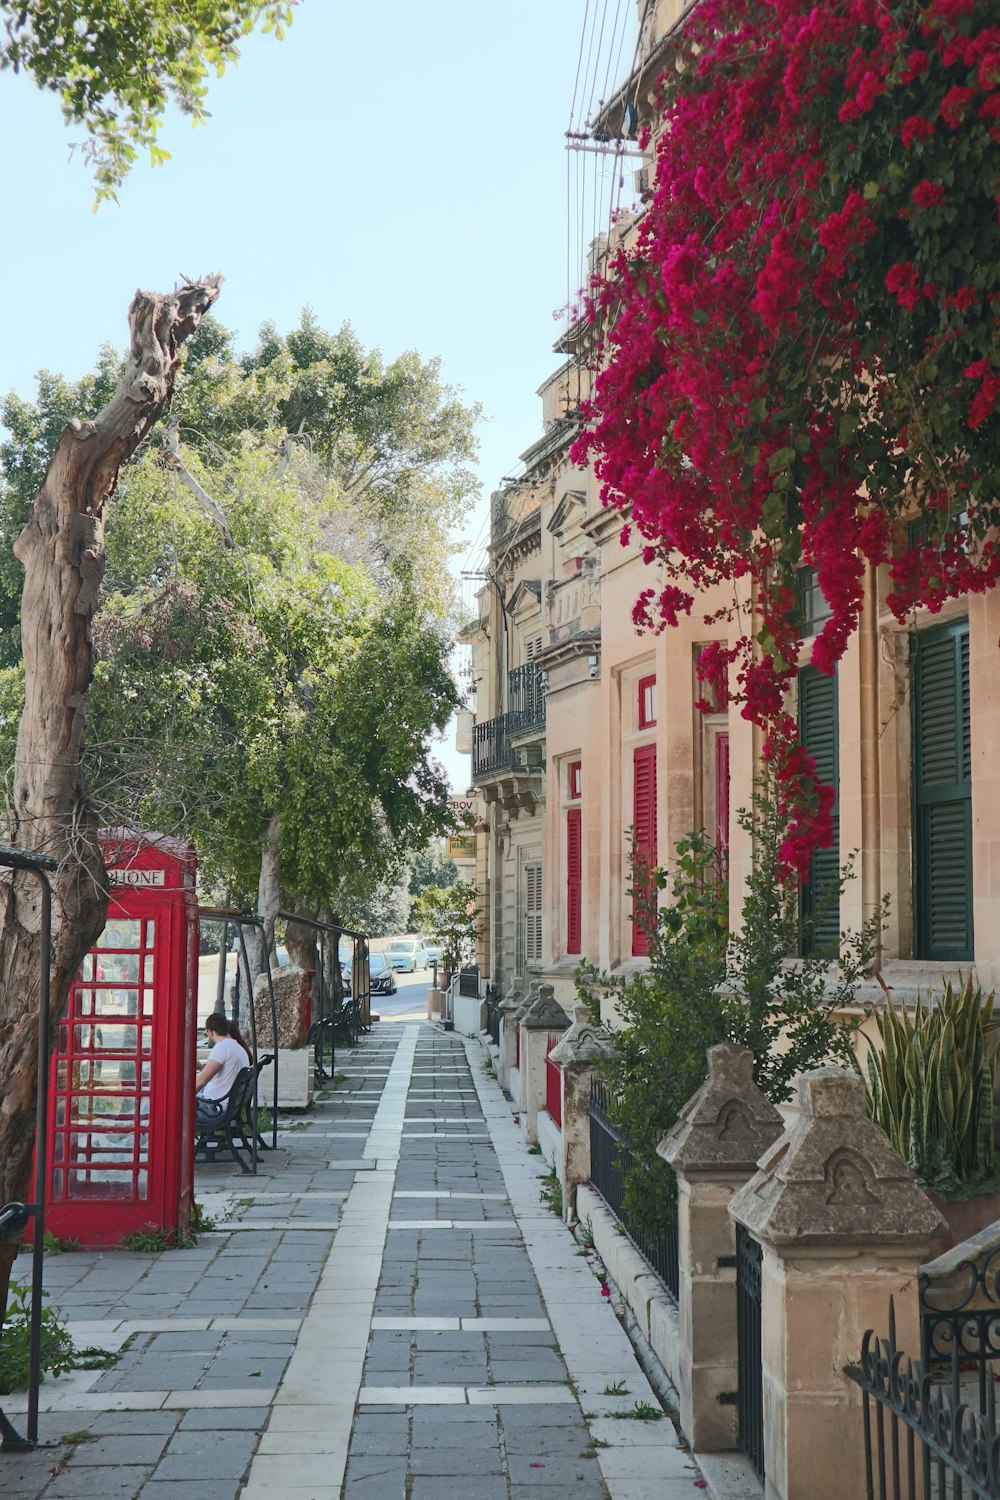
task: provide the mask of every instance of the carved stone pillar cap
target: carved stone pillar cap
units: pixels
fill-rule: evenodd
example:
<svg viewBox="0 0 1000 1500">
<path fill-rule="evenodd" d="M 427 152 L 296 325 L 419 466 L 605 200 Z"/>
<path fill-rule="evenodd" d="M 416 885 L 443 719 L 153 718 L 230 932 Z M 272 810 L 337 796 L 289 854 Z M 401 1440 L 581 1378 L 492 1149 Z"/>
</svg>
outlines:
<svg viewBox="0 0 1000 1500">
<path fill-rule="evenodd" d="M 521 1009 L 525 1002 L 524 992 L 516 988 L 509 991 L 500 1003 L 499 1008 L 503 1013 L 508 1014 Z"/>
<path fill-rule="evenodd" d="M 750 1051 L 731 1045 L 718 1045 L 708 1050 L 708 1078 L 682 1109 L 678 1120 L 656 1149 L 679 1175 L 734 1171 L 751 1172 L 762 1153 L 783 1133 L 782 1117 L 755 1083 L 752 1074 L 753 1059 Z"/>
<path fill-rule="evenodd" d="M 574 1007 L 575 1020 L 549 1055 L 555 1063 L 563 1067 L 591 1066 L 596 1061 L 606 1059 L 614 1054 L 614 1048 L 611 1036 L 606 1028 L 595 1023 L 588 1008 L 581 1003 Z"/>
<path fill-rule="evenodd" d="M 867 1117 L 864 1084 L 858 1074 L 827 1066 L 807 1073 L 799 1080 L 800 1117 L 760 1161 L 758 1173 L 731 1199 L 728 1212 L 758 1239 L 777 1246 L 862 1244 L 882 1240 L 888 1245 L 923 1244 L 944 1232 L 945 1222 L 881 1130 Z"/>
<path fill-rule="evenodd" d="M 520 1019 L 522 1025 L 529 1029 L 541 1029 L 554 1030 L 567 1028 L 570 1024 L 568 1016 L 563 1008 L 555 998 L 554 989 L 551 985 L 541 984 L 536 998 L 522 1013 Z"/>
</svg>

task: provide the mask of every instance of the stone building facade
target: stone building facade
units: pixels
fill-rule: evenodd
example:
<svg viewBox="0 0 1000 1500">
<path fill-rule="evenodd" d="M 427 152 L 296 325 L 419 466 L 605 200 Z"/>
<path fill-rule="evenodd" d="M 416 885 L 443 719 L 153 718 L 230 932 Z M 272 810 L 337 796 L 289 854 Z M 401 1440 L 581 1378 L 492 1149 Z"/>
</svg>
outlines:
<svg viewBox="0 0 1000 1500">
<path fill-rule="evenodd" d="M 525 474 L 493 494 L 488 579 L 479 593 L 479 614 L 464 636 L 473 649 L 476 690 L 472 780 L 487 809 L 478 827 L 477 872 L 485 916 L 480 960 L 485 973 L 502 986 L 544 978 L 565 1005 L 572 997 L 572 974 L 582 957 L 613 973 L 645 965 L 644 940 L 632 920 L 630 848 L 668 867 L 675 841 L 696 827 L 729 850 L 731 919 L 738 922 L 752 847 L 736 813 L 750 804 L 760 757 L 759 734 L 734 710 L 698 713 L 695 661 L 702 646 L 731 627 L 703 622 L 728 601 L 711 593 L 681 626 L 655 636 L 637 634 L 631 614 L 637 597 L 658 580 L 633 540 L 622 545 L 622 517 L 601 507 L 595 476 L 569 457 L 588 387 L 586 329 L 571 328 L 556 349 L 563 361 L 541 389 L 542 435 L 523 456 Z M 809 640 L 823 622 L 825 603 L 808 569 L 801 578 L 805 638 L 795 706 L 807 747 L 837 794 L 837 844 L 819 857 L 802 897 L 807 904 L 847 855 L 855 853 L 853 876 L 829 922 L 831 934 L 860 925 L 890 897 L 882 973 L 900 999 L 973 969 L 990 988 L 1000 981 L 1000 705 L 997 692 L 1000 600 L 995 594 L 953 601 L 935 616 L 921 610 L 902 628 L 885 607 L 888 577 L 871 568 L 861 624 L 833 678 L 809 667 Z M 644 22 L 638 68 L 606 105 L 600 124 L 613 133 L 653 120 L 651 98 L 667 36 L 682 10 L 675 0 L 639 5 Z M 637 217 L 619 218 L 614 234 L 627 237 Z M 602 236 L 596 257 L 612 249 Z M 650 178 L 637 175 L 639 196 Z"/>
</svg>

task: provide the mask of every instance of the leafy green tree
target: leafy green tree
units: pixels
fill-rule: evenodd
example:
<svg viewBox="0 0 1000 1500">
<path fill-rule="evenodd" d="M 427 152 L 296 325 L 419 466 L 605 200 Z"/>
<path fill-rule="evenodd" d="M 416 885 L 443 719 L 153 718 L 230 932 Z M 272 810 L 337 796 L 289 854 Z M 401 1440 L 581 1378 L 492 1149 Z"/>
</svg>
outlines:
<svg viewBox="0 0 1000 1500">
<path fill-rule="evenodd" d="M 458 881 L 450 886 L 425 886 L 413 901 L 412 919 L 417 928 L 440 944 L 444 968 L 455 971 L 467 957 L 475 942 L 480 926 L 477 888 L 473 882 Z"/>
<path fill-rule="evenodd" d="M 323 543 L 331 550 L 420 592 L 427 606 L 446 614 L 454 606 L 448 565 L 450 530 L 463 518 L 479 487 L 471 466 L 477 451 L 475 430 L 482 408 L 463 404 L 455 390 L 442 381 L 440 362 L 409 351 L 386 363 L 379 350 L 366 350 L 347 322 L 335 334 L 324 331 L 308 308 L 287 336 L 265 323 L 253 353 L 237 358 L 230 336 L 214 322 L 201 330 L 188 355 L 186 379 L 173 408 L 182 438 L 211 462 L 214 454 L 250 433 L 293 436 L 285 441 L 286 462 L 295 464 L 300 483 L 309 484 L 323 512 Z"/>
<path fill-rule="evenodd" d="M 196 123 L 207 121 L 207 80 L 213 72 L 220 75 L 239 58 L 239 41 L 263 21 L 263 30 L 282 38 L 297 0 L 263 3 L 259 0 L 145 0 L 133 5 L 111 0 L 0 0 L 0 67 L 28 74 L 41 89 L 58 95 L 66 123 L 81 126 L 86 134 L 81 153 L 94 172 L 98 201 L 114 197 L 140 152 L 147 152 L 154 166 L 170 158 L 158 142 L 165 107 L 172 103 Z"/>
<path fill-rule="evenodd" d="M 226 514 L 238 547 L 225 550 L 208 518 L 171 493 L 171 479 L 150 456 L 137 475 L 109 538 L 110 574 L 118 585 L 97 622 L 98 672 L 92 696 L 90 739 L 97 787 L 113 808 L 126 798 L 131 819 L 152 826 L 185 829 L 196 841 L 210 874 L 241 899 L 259 901 L 262 850 L 267 855 L 269 828 L 278 838 L 275 879 L 288 900 L 314 910 L 323 902 L 346 913 L 401 870 L 403 851 L 445 827 L 448 785 L 428 754 L 432 733 L 444 729 L 458 696 L 447 668 L 447 641 L 435 623 L 422 618 L 405 596 L 381 594 L 363 573 L 312 547 L 314 516 L 283 478 L 265 483 L 253 451 L 232 471 L 244 480 Z M 137 548 L 146 553 L 147 582 L 139 580 Z"/>
<path fill-rule="evenodd" d="M 382 937 L 405 932 L 409 929 L 411 902 L 405 869 L 397 879 L 380 882 L 367 899 L 346 905 L 346 913 L 352 926 L 372 937 Z"/>
<path fill-rule="evenodd" d="M 184 373 L 175 393 L 170 416 L 186 469 L 210 492 L 221 495 L 229 515 L 233 498 L 250 482 L 248 454 L 255 453 L 256 485 L 271 483 L 277 467 L 296 496 L 312 551 L 327 551 L 366 570 L 380 586 L 419 596 L 424 609 L 450 622 L 454 612 L 454 586 L 447 566 L 452 528 L 464 517 L 479 488 L 472 469 L 480 407 L 464 405 L 440 377 L 439 361 L 407 353 L 386 364 L 377 351 L 366 352 L 348 325 L 328 335 L 306 311 L 297 329 L 284 336 L 265 324 L 253 354 L 239 356 L 231 333 L 215 319 L 207 318 L 185 349 Z M 44 370 L 33 401 L 9 394 L 0 406 L 0 418 L 10 434 L 0 450 L 0 663 L 13 665 L 20 659 L 19 621 L 21 570 L 8 549 L 26 518 L 56 437 L 71 417 L 90 418 L 103 404 L 118 379 L 122 360 L 110 346 L 103 347 L 94 373 L 74 383 Z M 148 520 L 144 511 L 129 563 L 122 543 L 109 559 L 111 587 L 132 588 L 153 578 L 141 539 Z M 234 533 L 235 539 L 268 553 L 278 528 L 288 547 L 288 500 L 271 523 L 260 505 L 249 514 L 272 535 L 266 544 Z M 173 537 L 159 530 L 160 570 L 172 568 Z M 180 480 L 157 493 L 160 510 Z M 146 449 L 163 439 L 163 427 L 152 434 Z M 134 487 L 131 471 L 122 477 L 123 491 Z M 119 523 L 119 536 L 136 531 Z"/>
<path fill-rule="evenodd" d="M 409 356 L 386 368 L 346 331 L 331 339 L 308 318 L 286 341 L 266 329 L 255 355 L 239 359 L 228 331 L 210 319 L 193 340 L 169 419 L 122 478 L 109 527 L 103 607 L 95 624 L 99 663 L 90 706 L 89 755 L 104 820 L 186 831 L 197 842 L 209 880 L 272 915 L 280 904 L 349 913 L 402 875 L 407 849 L 446 831 L 448 787 L 429 750 L 458 700 L 448 668 L 446 569 L 430 566 L 446 554 L 448 525 L 472 492 L 465 468 L 475 411 L 457 405 L 438 379 L 436 363 Z M 105 350 L 97 374 L 76 385 L 46 375 L 32 404 L 8 397 L 11 437 L 1 454 L 0 527 L 14 532 L 44 459 L 47 441 L 74 409 L 93 407 L 117 368 L 114 354 Z M 341 363 L 318 444 L 289 440 L 284 426 L 297 385 L 332 381 L 332 350 Z M 0 739 L 6 711 L 16 712 L 17 672 L 0 679 Z M 377 416 L 366 404 L 380 379 L 385 387 Z M 367 479 L 350 469 L 371 448 Z M 17 661 L 14 633 L 8 633 L 6 662 Z"/>
<path fill-rule="evenodd" d="M 459 868 L 453 859 L 438 845 L 417 852 L 410 861 L 409 890 L 411 897 L 416 897 L 427 886 L 449 887 L 459 881 Z"/>
</svg>

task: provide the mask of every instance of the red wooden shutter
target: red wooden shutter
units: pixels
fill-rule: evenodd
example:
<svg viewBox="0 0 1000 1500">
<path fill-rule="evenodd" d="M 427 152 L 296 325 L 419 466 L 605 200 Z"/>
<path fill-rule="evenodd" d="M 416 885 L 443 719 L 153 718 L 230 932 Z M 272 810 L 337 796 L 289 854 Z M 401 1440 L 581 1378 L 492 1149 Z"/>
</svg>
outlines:
<svg viewBox="0 0 1000 1500">
<path fill-rule="evenodd" d="M 567 811 L 567 943 L 566 954 L 579 954 L 581 950 L 582 906 L 582 818 L 581 809 L 575 808 Z"/>
<path fill-rule="evenodd" d="M 633 768 L 633 835 L 636 858 L 640 865 L 650 869 L 657 863 L 656 791 L 656 746 L 652 744 L 635 748 Z M 649 948 L 648 935 L 635 920 L 635 910 L 633 910 L 632 939 L 632 952 L 634 956 L 646 956 Z"/>
<path fill-rule="evenodd" d="M 718 733 L 715 739 L 715 845 L 720 855 L 728 852 L 730 803 L 729 798 L 730 768 L 729 733 Z"/>
</svg>

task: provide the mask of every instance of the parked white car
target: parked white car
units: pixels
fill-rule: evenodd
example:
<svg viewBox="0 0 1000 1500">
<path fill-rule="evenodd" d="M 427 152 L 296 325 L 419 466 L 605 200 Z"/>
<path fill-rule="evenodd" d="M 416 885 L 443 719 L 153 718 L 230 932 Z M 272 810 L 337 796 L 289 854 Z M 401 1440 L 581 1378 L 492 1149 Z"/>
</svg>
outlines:
<svg viewBox="0 0 1000 1500">
<path fill-rule="evenodd" d="M 385 955 L 393 968 L 401 972 L 414 972 L 429 968 L 429 957 L 426 949 L 418 939 L 393 939 L 386 948 Z"/>
</svg>

